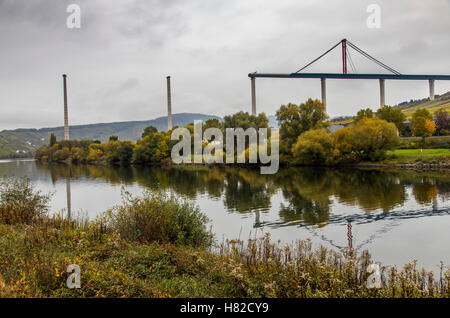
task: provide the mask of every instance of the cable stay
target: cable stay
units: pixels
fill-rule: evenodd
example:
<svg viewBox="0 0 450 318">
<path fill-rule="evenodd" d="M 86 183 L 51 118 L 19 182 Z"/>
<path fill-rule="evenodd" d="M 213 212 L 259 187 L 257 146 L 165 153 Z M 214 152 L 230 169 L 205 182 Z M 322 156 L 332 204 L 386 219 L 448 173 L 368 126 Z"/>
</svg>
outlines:
<svg viewBox="0 0 450 318">
<path fill-rule="evenodd" d="M 298 73 L 312 64 L 327 54 L 335 48 L 340 44 L 341 44 L 341 41 L 339 42 L 327 51 L 314 60 L 303 67 L 294 73 Z"/>
<path fill-rule="evenodd" d="M 356 67 L 350 54 L 348 47 L 350 47 L 363 56 L 386 70 L 396 75 L 401 75 L 401 73 L 383 63 L 367 53 L 349 41 L 345 39 L 343 39 L 324 53 L 312 61 L 301 68 L 294 73 L 298 73 L 305 69 L 326 55 L 334 49 L 341 44 L 342 48 L 342 56 L 343 70 L 343 74 L 347 74 L 347 61 L 353 73 L 357 73 Z"/>
</svg>

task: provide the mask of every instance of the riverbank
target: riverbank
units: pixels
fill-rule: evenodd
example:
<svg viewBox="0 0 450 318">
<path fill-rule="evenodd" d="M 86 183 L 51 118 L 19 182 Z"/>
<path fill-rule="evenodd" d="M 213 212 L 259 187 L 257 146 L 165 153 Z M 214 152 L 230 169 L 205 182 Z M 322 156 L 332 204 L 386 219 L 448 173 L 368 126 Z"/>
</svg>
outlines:
<svg viewBox="0 0 450 318">
<path fill-rule="evenodd" d="M 402 271 L 392 271 L 386 275 L 395 282 L 381 288 L 369 289 L 366 284 L 369 275 L 364 271 L 371 260 L 368 254 L 348 257 L 325 249 L 313 250 L 309 241 L 300 241 L 297 246 L 280 247 L 272 243 L 268 237 L 244 245 L 241 241 L 230 242 L 215 252 L 184 245 L 151 242 L 144 244 L 124 240 L 112 232 L 96 236 L 91 230 L 66 225 L 46 226 L 4 225 L 0 224 L 0 297 L 449 297 L 448 287 L 449 273 L 443 282 L 433 281 L 434 286 L 430 291 L 423 288 L 432 275 L 415 268 L 413 263 L 407 264 Z M 81 270 L 81 289 L 69 289 L 66 285 L 67 276 L 66 269 L 71 264 L 78 264 Z M 445 290 L 439 291 L 439 284 L 444 284 Z"/>
<path fill-rule="evenodd" d="M 333 167 L 337 168 L 341 167 L 350 168 L 387 168 L 389 169 L 394 168 L 420 170 L 429 170 L 450 169 L 450 156 L 429 156 L 431 157 L 413 156 L 405 157 L 389 156 L 387 159 L 375 162 L 364 161 L 359 163 L 332 165 L 306 165 L 280 164 L 280 167 L 303 167 L 307 166 L 324 167 Z M 251 169 L 256 169 L 261 167 L 257 164 L 237 164 L 215 163 L 208 164 L 206 163 L 186 163 L 176 164 L 169 162 L 162 162 L 160 163 L 154 163 L 150 166 L 158 166 L 162 167 L 175 166 L 212 166 L 225 167 L 229 166 L 244 167 Z M 117 167 L 122 165 L 106 163 L 101 161 L 94 161 L 87 164 L 97 166 L 108 166 Z M 77 164 L 66 160 L 63 161 L 57 160 L 50 162 L 37 159 L 36 160 L 45 164 L 49 163 L 68 164 L 66 165 Z M 135 165 L 131 164 L 126 166 L 147 167 L 147 165 Z"/>
<path fill-rule="evenodd" d="M 127 198 L 122 205 L 110 210 L 94 221 L 70 220 L 46 214 L 45 198 L 31 189 L 29 185 L 20 182 L 6 189 L 1 187 L 0 218 L 0 297 L 7 297 L 449 297 L 450 271 L 441 274 L 441 278 L 435 279 L 433 274 L 417 268 L 414 263 L 407 264 L 399 272 L 395 267 L 385 271 L 387 282 L 380 288 L 369 288 L 367 268 L 371 261 L 368 251 L 355 256 L 353 251 L 338 252 L 322 248 L 314 249 L 310 240 L 299 241 L 295 244 L 282 246 L 271 241 L 269 236 L 244 242 L 239 240 L 227 241 L 220 244 L 209 240 L 204 215 L 189 203 L 154 193 L 141 197 Z M 66 284 L 69 274 L 65 271 L 70 264 L 77 264 L 81 270 L 81 289 L 69 289 Z"/>
<path fill-rule="evenodd" d="M 450 149 L 398 149 L 393 151 L 389 151 L 386 159 L 378 162 L 362 162 L 355 165 L 361 167 L 384 168 L 398 168 L 417 169 L 421 170 L 426 169 L 450 169 Z"/>
</svg>

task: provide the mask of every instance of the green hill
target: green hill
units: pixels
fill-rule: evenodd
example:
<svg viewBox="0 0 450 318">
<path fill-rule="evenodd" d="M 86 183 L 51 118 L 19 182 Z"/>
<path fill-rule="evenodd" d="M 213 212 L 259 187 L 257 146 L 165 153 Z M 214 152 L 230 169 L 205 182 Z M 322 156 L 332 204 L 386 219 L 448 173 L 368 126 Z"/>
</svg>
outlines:
<svg viewBox="0 0 450 318">
<path fill-rule="evenodd" d="M 70 139 L 86 139 L 106 141 L 113 135 L 118 136 L 120 140 L 128 139 L 134 141 L 140 138 L 143 130 L 150 125 L 155 127 L 160 131 L 167 130 L 167 117 L 165 116 L 151 120 L 141 121 L 133 121 L 79 125 L 70 126 Z M 62 126 L 60 127 L 33 129 L 27 129 L 5 130 L 0 132 L 0 158 L 5 158 L 30 157 L 35 150 L 42 145 L 49 142 L 50 133 L 54 133 L 58 140 L 63 138 L 64 130 Z M 205 121 L 212 118 L 222 119 L 218 116 L 193 113 L 181 113 L 177 114 L 173 114 L 173 126 L 184 126 L 197 120 Z"/>
</svg>

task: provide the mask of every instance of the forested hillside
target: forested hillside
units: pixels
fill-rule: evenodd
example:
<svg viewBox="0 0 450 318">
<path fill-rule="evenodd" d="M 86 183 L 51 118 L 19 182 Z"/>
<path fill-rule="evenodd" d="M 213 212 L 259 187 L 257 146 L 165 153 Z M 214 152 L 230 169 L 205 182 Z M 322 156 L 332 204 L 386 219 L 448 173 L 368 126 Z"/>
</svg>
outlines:
<svg viewBox="0 0 450 318">
<path fill-rule="evenodd" d="M 134 141 L 141 137 L 142 132 L 145 127 L 152 126 L 156 127 L 160 131 L 167 130 L 167 117 L 165 116 L 151 120 L 104 123 L 70 126 L 70 139 L 84 140 L 89 139 L 94 140 L 107 141 L 111 135 L 118 136 L 120 140 L 124 140 L 128 139 Z M 0 132 L 0 158 L 23 157 L 29 157 L 38 148 L 42 145 L 48 143 L 50 133 L 54 133 L 58 140 L 63 138 L 64 131 L 63 126 L 59 127 L 36 129 L 27 129 L 5 130 Z M 191 113 L 181 113 L 177 114 L 173 114 L 173 126 L 184 126 L 197 120 L 205 121 L 212 118 L 222 120 L 219 116 Z"/>
</svg>

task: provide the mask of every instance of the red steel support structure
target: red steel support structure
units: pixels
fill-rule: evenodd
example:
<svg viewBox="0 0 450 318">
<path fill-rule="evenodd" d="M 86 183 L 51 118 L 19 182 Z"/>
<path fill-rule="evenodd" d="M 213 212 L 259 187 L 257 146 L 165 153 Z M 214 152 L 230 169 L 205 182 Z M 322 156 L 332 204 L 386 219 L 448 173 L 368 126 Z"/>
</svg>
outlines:
<svg viewBox="0 0 450 318">
<path fill-rule="evenodd" d="M 342 47 L 342 58 L 343 74 L 347 74 L 347 43 L 346 39 L 344 39 L 341 41 Z"/>
</svg>

